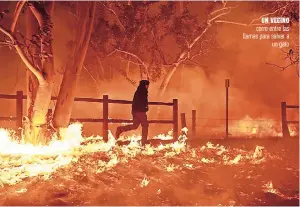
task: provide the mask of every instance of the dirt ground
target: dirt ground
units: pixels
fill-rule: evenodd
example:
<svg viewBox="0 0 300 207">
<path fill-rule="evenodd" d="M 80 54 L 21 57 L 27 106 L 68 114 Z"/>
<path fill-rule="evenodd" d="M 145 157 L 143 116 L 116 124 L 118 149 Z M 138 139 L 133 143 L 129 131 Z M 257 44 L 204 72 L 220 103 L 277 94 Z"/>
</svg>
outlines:
<svg viewBox="0 0 300 207">
<path fill-rule="evenodd" d="M 279 205 L 288 206 L 299 206 L 299 142 L 298 138 L 287 139 L 207 140 L 196 140 L 187 142 L 189 146 L 182 152 L 173 154 L 167 150 L 162 150 L 150 155 L 139 153 L 109 168 L 99 171 L 99 167 L 110 160 L 108 153 L 97 152 L 80 156 L 78 161 L 59 169 L 48 179 L 38 176 L 26 179 L 14 185 L 4 185 L 0 190 L 0 205 L 10 206 L 15 205 L 151 205 L 229 205 L 233 206 L 262 205 L 275 206 Z M 125 156 L 118 147 L 111 150 L 120 160 Z M 206 144 L 209 141 L 214 145 Z"/>
</svg>

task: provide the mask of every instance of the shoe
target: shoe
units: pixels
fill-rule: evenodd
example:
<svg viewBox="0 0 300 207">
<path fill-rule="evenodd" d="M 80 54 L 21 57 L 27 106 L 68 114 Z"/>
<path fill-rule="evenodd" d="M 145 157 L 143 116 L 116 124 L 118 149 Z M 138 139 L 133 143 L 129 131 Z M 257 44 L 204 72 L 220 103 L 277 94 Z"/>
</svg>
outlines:
<svg viewBox="0 0 300 207">
<path fill-rule="evenodd" d="M 122 133 L 120 128 L 118 127 L 117 126 L 116 135 L 115 133 L 116 139 L 119 139 L 121 133 Z"/>
</svg>

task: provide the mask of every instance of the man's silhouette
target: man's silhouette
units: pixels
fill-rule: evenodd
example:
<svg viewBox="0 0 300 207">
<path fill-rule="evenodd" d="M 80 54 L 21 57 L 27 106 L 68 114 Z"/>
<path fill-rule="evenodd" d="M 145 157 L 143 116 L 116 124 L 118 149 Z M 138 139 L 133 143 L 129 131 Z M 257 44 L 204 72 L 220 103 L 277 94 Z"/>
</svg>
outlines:
<svg viewBox="0 0 300 207">
<path fill-rule="evenodd" d="M 142 139 L 141 144 L 144 145 L 147 143 L 148 129 L 148 123 L 147 116 L 146 112 L 148 111 L 148 93 L 149 81 L 147 80 L 141 80 L 133 98 L 132 108 L 133 124 L 129 125 L 121 126 L 117 127 L 116 134 L 116 138 L 118 139 L 121 133 L 128 131 L 137 129 L 141 123 L 142 129 Z"/>
</svg>

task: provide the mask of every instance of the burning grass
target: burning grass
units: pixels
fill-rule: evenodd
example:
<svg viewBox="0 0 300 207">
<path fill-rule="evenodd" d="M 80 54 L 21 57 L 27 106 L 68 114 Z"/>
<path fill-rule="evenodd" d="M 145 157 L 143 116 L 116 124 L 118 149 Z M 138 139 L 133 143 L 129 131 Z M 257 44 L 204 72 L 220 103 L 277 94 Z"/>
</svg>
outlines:
<svg viewBox="0 0 300 207">
<path fill-rule="evenodd" d="M 230 134 L 234 137 L 264 138 L 265 137 L 282 137 L 282 127 L 281 122 L 276 121 L 272 119 L 262 117 L 256 118 L 252 118 L 247 114 L 244 118 L 237 120 L 229 120 L 229 130 Z M 224 136 L 224 128 L 225 122 L 220 123 L 219 120 L 211 120 L 217 122 L 206 129 L 202 128 L 203 129 L 208 135 L 215 134 L 219 136 Z M 294 137 L 298 136 L 299 128 L 299 124 L 290 124 L 288 125 L 290 136 Z M 204 130 L 209 130 L 207 132 Z M 214 126 L 217 125 L 217 127 Z"/>
<path fill-rule="evenodd" d="M 280 204 L 295 205 L 299 202 L 298 169 L 298 151 L 288 151 L 284 148 L 273 147 L 268 150 L 263 146 L 256 146 L 252 148 L 223 146 L 223 145 L 209 143 L 192 147 L 186 144 L 186 137 L 182 136 L 179 140 L 173 143 L 152 146 L 148 145 L 144 148 L 139 147 L 138 137 L 130 138 L 130 144 L 121 146 L 116 145 L 114 137 L 110 134 L 108 143 L 104 143 L 100 136 L 84 138 L 81 135 L 81 124 L 72 124 L 68 129 L 64 140 L 58 140 L 54 138 L 48 146 L 35 146 L 22 144 L 12 140 L 9 133 L 5 130 L 0 130 L 1 141 L 0 150 L 0 166 L 1 170 L 0 179 L 0 204 L 5 205 L 220 205 L 276 205 Z"/>
</svg>

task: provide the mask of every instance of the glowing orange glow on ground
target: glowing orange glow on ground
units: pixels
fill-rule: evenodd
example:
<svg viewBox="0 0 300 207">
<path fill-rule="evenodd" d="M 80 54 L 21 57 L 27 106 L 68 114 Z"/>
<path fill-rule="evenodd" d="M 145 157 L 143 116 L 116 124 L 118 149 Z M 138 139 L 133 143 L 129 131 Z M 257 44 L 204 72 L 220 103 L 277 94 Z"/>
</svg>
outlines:
<svg viewBox="0 0 300 207">
<path fill-rule="evenodd" d="M 251 169 L 256 169 L 270 161 L 278 158 L 270 153 L 262 146 L 258 145 L 250 149 L 233 148 L 209 142 L 197 148 L 192 148 L 186 144 L 187 137 L 183 133 L 187 133 L 187 129 L 183 129 L 179 140 L 169 144 L 160 144 L 155 146 L 147 145 L 143 148 L 139 145 L 139 136 L 134 135 L 128 138 L 130 141 L 128 145 L 118 146 L 115 139 L 111 133 L 109 133 L 109 140 L 106 144 L 100 136 L 86 137 L 82 137 L 82 126 L 79 122 L 70 125 L 66 131 L 65 136 L 63 140 L 57 140 L 55 135 L 52 141 L 46 146 L 34 146 L 29 144 L 25 144 L 14 140 L 10 131 L 4 129 L 0 129 L 0 186 L 4 187 L 24 182 L 26 178 L 37 177 L 42 180 L 51 180 L 58 173 L 65 168 L 67 172 L 72 168 L 75 175 L 85 176 L 89 173 L 100 176 L 104 173 L 112 172 L 120 166 L 126 166 L 132 162 L 138 161 L 143 157 L 147 157 L 151 160 L 151 166 L 158 170 L 171 175 L 187 170 L 209 169 L 218 166 L 237 168 L 253 166 Z M 157 179 L 145 174 L 142 178 L 137 179 L 137 187 L 143 189 L 151 189 L 153 185 L 157 185 Z M 276 189 L 271 181 L 266 181 L 265 185 L 261 186 L 261 191 L 275 194 L 285 199 L 294 199 L 294 196 L 288 196 Z M 234 175 L 236 179 L 254 179 L 256 176 L 251 174 L 243 175 L 248 172 L 241 171 L 240 173 Z M 88 158 L 100 153 L 106 158 L 104 159 L 90 159 Z M 27 192 L 28 188 L 21 188 L 17 190 L 18 194 Z M 170 134 L 166 135 L 158 135 L 163 139 L 170 139 Z M 156 189 L 156 195 L 164 192 L 160 189 Z M 169 160 L 181 160 L 173 163 Z M 237 201 L 231 200 L 231 204 Z M 157 157 L 153 160 L 151 157 Z"/>
</svg>

